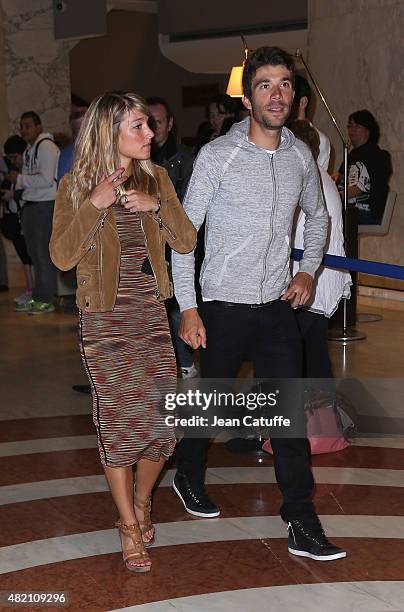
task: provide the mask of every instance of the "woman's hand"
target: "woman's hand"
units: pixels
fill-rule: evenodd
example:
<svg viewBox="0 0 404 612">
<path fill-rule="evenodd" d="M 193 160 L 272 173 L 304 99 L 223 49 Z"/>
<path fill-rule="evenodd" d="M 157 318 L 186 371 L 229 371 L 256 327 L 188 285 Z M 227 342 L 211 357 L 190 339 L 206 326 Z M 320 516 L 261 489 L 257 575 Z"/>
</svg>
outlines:
<svg viewBox="0 0 404 612">
<path fill-rule="evenodd" d="M 122 205 L 132 213 L 137 212 L 147 212 L 151 211 L 156 212 L 159 210 L 160 206 L 159 199 L 155 196 L 151 196 L 139 191 L 135 190 L 128 190 L 120 199 Z"/>
<path fill-rule="evenodd" d="M 124 168 L 120 168 L 109 176 L 103 179 L 94 189 L 90 195 L 90 201 L 97 209 L 102 210 L 107 208 L 116 202 L 120 195 L 118 188 L 118 186 L 124 183 L 128 177 L 122 173 L 124 173 Z"/>
</svg>

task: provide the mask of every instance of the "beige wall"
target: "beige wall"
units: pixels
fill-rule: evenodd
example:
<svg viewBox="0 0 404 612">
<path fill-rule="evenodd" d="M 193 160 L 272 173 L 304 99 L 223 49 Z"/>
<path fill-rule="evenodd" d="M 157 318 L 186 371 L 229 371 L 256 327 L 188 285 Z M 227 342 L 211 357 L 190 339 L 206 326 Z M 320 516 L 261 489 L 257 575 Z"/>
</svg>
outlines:
<svg viewBox="0 0 404 612">
<path fill-rule="evenodd" d="M 7 88 L 3 85 L 0 89 L 0 150 L 1 148 L 1 144 L 4 143 L 9 134 L 8 117 Z M 4 43 L 3 26 L 3 14 L 0 9 L 0 83 L 4 84 L 5 82 L 6 67 Z"/>
<path fill-rule="evenodd" d="M 4 71 L 7 95 L 8 121 L 8 134 L 18 132 L 20 114 L 27 110 L 34 110 L 40 114 L 45 130 L 54 132 L 68 130 L 68 118 L 70 107 L 70 84 L 68 54 L 70 43 L 54 40 L 52 0 L 1 0 L 2 20 L 2 36 L 4 40 L 4 53 L 0 62 Z"/>
<path fill-rule="evenodd" d="M 348 115 L 355 110 L 367 108 L 377 117 L 381 128 L 380 146 L 391 152 L 394 172 L 390 184 L 392 189 L 399 192 L 389 235 L 384 237 L 372 237 L 362 238 L 360 244 L 360 258 L 404 265 L 404 122 L 403 118 L 404 66 L 403 58 L 404 0 L 309 0 L 309 34 L 308 38 L 309 64 L 345 132 Z M 341 145 L 335 130 L 319 103 L 315 116 L 315 124 L 328 134 L 336 151 L 337 165 L 341 160 Z"/>
<path fill-rule="evenodd" d="M 223 88 L 225 78 L 221 75 L 204 75 L 191 73 L 166 59 L 162 54 L 158 45 L 157 15 L 144 13 L 116 11 L 112 11 L 107 18 L 108 33 L 105 37 L 83 40 L 71 51 L 70 61 L 72 92 L 90 101 L 96 95 L 108 89 L 130 89 L 143 96 L 160 95 L 168 100 L 178 121 L 182 136 L 192 136 L 203 118 L 204 108 L 182 109 L 181 90 L 183 86 L 188 86 L 217 83 Z"/>
</svg>

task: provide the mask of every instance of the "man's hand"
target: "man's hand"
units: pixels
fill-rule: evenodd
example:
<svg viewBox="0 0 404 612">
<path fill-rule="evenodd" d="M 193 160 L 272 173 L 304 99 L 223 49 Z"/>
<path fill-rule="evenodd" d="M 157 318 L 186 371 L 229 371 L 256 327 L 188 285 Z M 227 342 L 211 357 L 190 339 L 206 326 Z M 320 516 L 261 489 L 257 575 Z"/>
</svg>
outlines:
<svg viewBox="0 0 404 612">
<path fill-rule="evenodd" d="M 206 330 L 196 308 L 191 308 L 182 312 L 179 333 L 180 338 L 187 344 L 194 349 L 201 347 L 206 348 Z"/>
<path fill-rule="evenodd" d="M 288 288 L 281 298 L 283 300 L 290 300 L 292 308 L 296 309 L 297 308 L 304 305 L 310 298 L 312 292 L 313 282 L 313 278 L 308 274 L 304 272 L 298 272 L 291 281 Z"/>
</svg>

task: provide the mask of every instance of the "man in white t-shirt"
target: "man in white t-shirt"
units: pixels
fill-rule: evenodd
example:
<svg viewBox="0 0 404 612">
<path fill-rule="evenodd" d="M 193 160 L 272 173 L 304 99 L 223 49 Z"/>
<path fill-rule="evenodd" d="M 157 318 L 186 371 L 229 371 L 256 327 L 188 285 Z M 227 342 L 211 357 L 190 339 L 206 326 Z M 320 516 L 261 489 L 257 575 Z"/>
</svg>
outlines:
<svg viewBox="0 0 404 612">
<path fill-rule="evenodd" d="M 22 215 L 22 229 L 30 256 L 33 264 L 35 279 L 32 298 L 23 304 L 17 304 L 16 310 L 33 314 L 42 314 L 54 312 L 53 298 L 56 290 L 56 269 L 50 258 L 49 251 L 49 245 L 52 226 L 54 203 L 57 188 L 56 179 L 57 168 L 60 151 L 54 142 L 52 134 L 43 132 L 40 117 L 34 111 L 27 111 L 21 117 L 20 123 L 21 135 L 27 144 L 23 159 L 22 173 L 12 170 L 8 176 L 9 180 L 15 186 L 15 190 L 21 190 L 24 203 Z"/>
</svg>

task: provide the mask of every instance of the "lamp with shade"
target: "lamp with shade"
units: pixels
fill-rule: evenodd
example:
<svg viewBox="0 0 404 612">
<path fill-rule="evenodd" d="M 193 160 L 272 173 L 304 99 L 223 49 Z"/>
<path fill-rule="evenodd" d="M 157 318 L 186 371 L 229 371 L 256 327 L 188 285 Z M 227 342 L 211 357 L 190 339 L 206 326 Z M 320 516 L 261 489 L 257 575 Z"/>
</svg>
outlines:
<svg viewBox="0 0 404 612">
<path fill-rule="evenodd" d="M 244 45 L 244 49 L 245 57 L 243 64 L 240 66 L 233 66 L 231 71 L 230 76 L 227 87 L 226 92 L 229 96 L 237 98 L 241 98 L 243 95 L 242 78 L 244 67 L 245 61 L 247 60 L 248 56 L 251 51 L 248 47 L 244 35 L 240 34 Z"/>
</svg>

